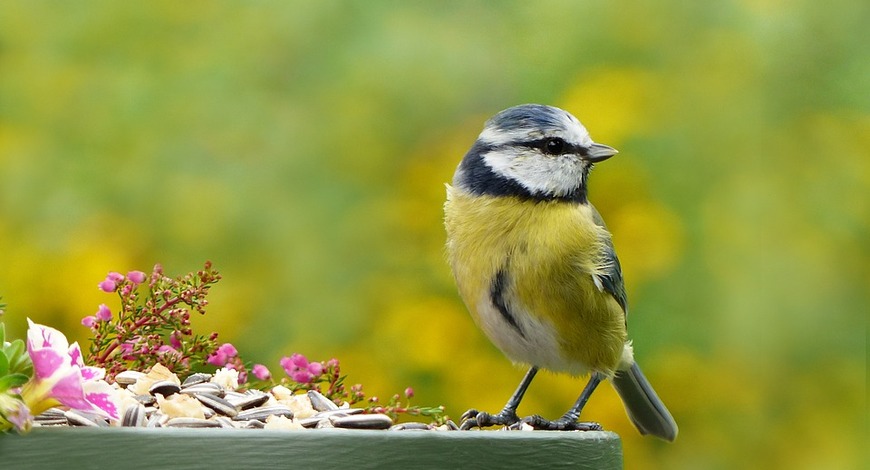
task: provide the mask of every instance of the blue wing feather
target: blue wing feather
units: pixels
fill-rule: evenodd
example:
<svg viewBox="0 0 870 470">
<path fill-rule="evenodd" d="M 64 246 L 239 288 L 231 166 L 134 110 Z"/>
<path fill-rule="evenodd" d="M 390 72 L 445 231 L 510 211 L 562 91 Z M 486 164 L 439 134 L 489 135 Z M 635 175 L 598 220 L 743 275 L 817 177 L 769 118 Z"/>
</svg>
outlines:
<svg viewBox="0 0 870 470">
<path fill-rule="evenodd" d="M 602 289 L 612 295 L 617 302 L 622 308 L 627 317 L 628 310 L 627 297 L 625 290 L 623 277 L 620 264 L 613 245 L 612 241 L 609 237 L 604 243 L 604 251 L 601 255 L 606 267 L 604 273 L 596 276 L 596 284 L 600 285 Z M 605 222 L 593 205 L 593 215 L 595 223 L 600 226 L 606 228 Z"/>
</svg>

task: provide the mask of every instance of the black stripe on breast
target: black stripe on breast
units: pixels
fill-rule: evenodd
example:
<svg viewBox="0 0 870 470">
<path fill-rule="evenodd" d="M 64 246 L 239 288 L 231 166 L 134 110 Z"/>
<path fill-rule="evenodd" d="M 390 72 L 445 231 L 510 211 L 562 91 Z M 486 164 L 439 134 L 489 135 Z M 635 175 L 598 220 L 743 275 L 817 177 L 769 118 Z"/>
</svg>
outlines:
<svg viewBox="0 0 870 470">
<path fill-rule="evenodd" d="M 508 307 L 504 298 L 504 292 L 508 281 L 507 276 L 504 270 L 499 270 L 492 282 L 490 288 L 490 297 L 493 304 L 497 309 L 507 323 L 511 325 L 521 337 L 525 338 L 526 336 Z"/>
</svg>

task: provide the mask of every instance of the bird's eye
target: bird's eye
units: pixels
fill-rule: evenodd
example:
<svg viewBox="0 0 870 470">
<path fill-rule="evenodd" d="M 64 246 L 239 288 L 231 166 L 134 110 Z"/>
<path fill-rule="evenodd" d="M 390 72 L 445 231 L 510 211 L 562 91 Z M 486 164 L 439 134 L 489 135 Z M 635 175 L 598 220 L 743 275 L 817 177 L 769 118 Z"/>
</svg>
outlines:
<svg viewBox="0 0 870 470">
<path fill-rule="evenodd" d="M 557 155 L 562 154 L 566 147 L 566 144 L 564 140 L 560 138 L 549 138 L 544 142 L 544 146 L 543 150 L 548 154 L 553 155 Z"/>
</svg>

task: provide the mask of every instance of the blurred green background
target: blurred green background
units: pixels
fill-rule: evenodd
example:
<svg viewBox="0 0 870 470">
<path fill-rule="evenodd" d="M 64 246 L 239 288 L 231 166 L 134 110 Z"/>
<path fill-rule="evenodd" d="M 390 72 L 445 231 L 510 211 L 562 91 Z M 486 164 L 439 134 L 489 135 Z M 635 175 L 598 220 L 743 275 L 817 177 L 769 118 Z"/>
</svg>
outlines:
<svg viewBox="0 0 870 470">
<path fill-rule="evenodd" d="M 363 382 L 368 393 L 385 397 L 412 385 L 419 404 L 444 404 L 455 419 L 468 407 L 499 410 L 522 375 L 477 331 L 458 298 L 443 253 L 442 202 L 455 166 L 491 114 L 518 103 L 539 102 L 561 106 L 578 116 L 597 141 L 619 148 L 620 156 L 600 165 L 592 175 L 590 193 L 612 230 L 627 278 L 636 355 L 681 426 L 677 443 L 667 444 L 636 434 L 611 387 L 599 388 L 583 415 L 623 435 L 627 468 L 861 468 L 867 461 L 866 355 L 870 165 L 870 107 L 867 2 L 747 0 L 712 2 L 362 2 L 0 2 L 0 294 L 9 306 L 4 319 L 13 336 L 23 336 L 26 315 L 84 342 L 88 333 L 78 322 L 105 301 L 115 309 L 118 301 L 95 288 L 108 271 L 148 270 L 158 261 L 173 275 L 195 270 L 210 258 L 225 277 L 212 291 L 210 312 L 193 326 L 235 343 L 246 360 L 267 363 L 277 374 L 279 357 L 298 351 L 317 361 L 339 357 L 352 383 Z M 543 373 L 532 386 L 520 412 L 558 416 L 574 401 L 584 381 Z"/>
</svg>

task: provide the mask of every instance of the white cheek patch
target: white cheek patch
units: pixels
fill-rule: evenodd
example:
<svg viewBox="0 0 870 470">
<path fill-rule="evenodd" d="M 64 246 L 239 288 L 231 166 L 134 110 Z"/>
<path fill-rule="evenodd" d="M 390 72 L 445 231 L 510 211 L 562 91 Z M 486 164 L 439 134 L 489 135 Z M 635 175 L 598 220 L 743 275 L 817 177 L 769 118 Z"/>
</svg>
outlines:
<svg viewBox="0 0 870 470">
<path fill-rule="evenodd" d="M 496 150 L 483 155 L 483 161 L 495 173 L 515 181 L 527 189 L 533 194 L 544 194 L 556 196 L 566 196 L 577 190 L 581 183 L 583 175 L 584 162 L 575 155 L 544 156 L 531 149 L 524 149 L 520 154 L 508 153 L 518 151 L 517 146 L 500 151 Z"/>
</svg>

